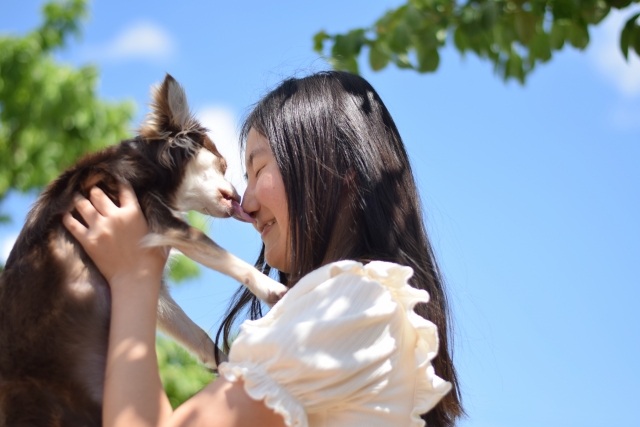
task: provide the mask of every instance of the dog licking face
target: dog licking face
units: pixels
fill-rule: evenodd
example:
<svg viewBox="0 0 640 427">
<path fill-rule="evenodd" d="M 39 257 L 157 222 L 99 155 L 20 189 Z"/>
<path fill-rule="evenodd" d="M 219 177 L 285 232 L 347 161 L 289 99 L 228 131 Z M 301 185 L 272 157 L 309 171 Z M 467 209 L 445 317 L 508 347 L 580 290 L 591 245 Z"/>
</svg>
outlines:
<svg viewBox="0 0 640 427">
<path fill-rule="evenodd" d="M 152 234 L 146 240 L 147 245 L 171 245 L 171 240 L 186 255 L 236 278 L 256 292 L 259 297 L 272 304 L 282 296 L 286 289 L 228 253 L 182 219 L 182 213 L 192 209 L 216 217 L 234 217 L 246 221 L 253 221 L 239 206 L 240 199 L 236 191 L 224 178 L 226 163 L 200 124 L 190 113 L 184 89 L 168 74 L 163 83 L 154 89 L 151 111 L 136 137 L 85 157 L 48 186 L 35 203 L 0 275 L 0 427 L 18 425 L 47 426 L 101 426 L 101 406 L 109 328 L 111 300 L 108 284 L 79 244 L 62 225 L 62 216 L 73 209 L 75 194 L 80 193 L 87 197 L 91 188 L 98 185 L 117 205 L 119 183 L 128 183 L 133 187 Z M 192 322 L 174 301 L 163 285 L 158 308 L 158 327 L 214 368 L 216 349 L 205 332 Z M 73 211 L 74 217 L 82 221 L 77 211 Z"/>
<path fill-rule="evenodd" d="M 251 218 L 243 212 L 239 205 L 240 198 L 233 186 L 224 177 L 227 167 L 226 161 L 206 134 L 202 134 L 203 128 L 191 114 L 184 90 L 169 76 L 165 82 L 152 90 L 152 110 L 139 130 L 139 135 L 149 141 L 160 140 L 170 140 L 159 154 L 158 162 L 169 169 L 177 163 L 173 156 L 172 148 L 181 147 L 192 156 L 185 169 L 180 186 L 174 194 L 173 205 L 180 211 L 184 212 L 192 210 L 215 217 L 225 217 L 234 216 L 240 220 L 251 222 Z"/>
</svg>

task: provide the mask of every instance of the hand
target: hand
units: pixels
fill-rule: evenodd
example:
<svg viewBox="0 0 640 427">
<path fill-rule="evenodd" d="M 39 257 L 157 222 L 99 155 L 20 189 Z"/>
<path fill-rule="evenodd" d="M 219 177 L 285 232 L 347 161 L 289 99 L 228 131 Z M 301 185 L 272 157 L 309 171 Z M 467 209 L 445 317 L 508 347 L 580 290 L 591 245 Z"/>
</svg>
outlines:
<svg viewBox="0 0 640 427">
<path fill-rule="evenodd" d="M 63 217 L 63 224 L 78 241 L 113 288 L 116 283 L 125 283 L 129 285 L 143 278 L 149 278 L 159 285 L 168 253 L 165 248 L 144 248 L 139 245 L 140 240 L 149 233 L 148 226 L 132 187 L 128 185 L 121 185 L 119 197 L 121 207 L 116 206 L 100 188 L 91 188 L 89 200 L 80 195 L 76 196 L 75 207 L 86 222 L 87 228 L 67 212 Z"/>
</svg>

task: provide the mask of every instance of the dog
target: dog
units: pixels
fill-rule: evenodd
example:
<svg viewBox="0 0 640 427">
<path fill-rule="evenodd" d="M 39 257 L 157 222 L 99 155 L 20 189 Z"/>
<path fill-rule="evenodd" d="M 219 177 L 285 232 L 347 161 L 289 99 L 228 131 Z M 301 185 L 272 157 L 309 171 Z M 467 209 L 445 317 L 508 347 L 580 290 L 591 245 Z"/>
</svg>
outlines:
<svg viewBox="0 0 640 427">
<path fill-rule="evenodd" d="M 169 74 L 152 92 L 151 111 L 134 138 L 86 156 L 47 186 L 34 205 L 0 275 L 0 426 L 100 426 L 102 400 L 110 318 L 111 298 L 108 284 L 81 246 L 62 225 L 62 216 L 69 211 L 80 221 L 85 223 L 73 206 L 77 192 L 87 197 L 91 188 L 97 185 L 118 206 L 118 186 L 125 182 L 133 187 L 151 232 L 142 244 L 149 246 L 173 246 L 196 261 L 230 276 L 247 286 L 261 300 L 272 306 L 286 291 L 286 287 L 262 274 L 255 268 L 227 252 L 183 220 L 183 212 L 193 210 L 216 217 L 232 217 L 249 222 L 253 220 L 239 206 L 240 198 L 233 186 L 224 179 L 226 163 L 206 133 L 206 129 L 191 115 L 184 90 Z M 191 321 L 171 297 L 163 283 L 158 306 L 158 328 L 195 354 L 207 367 L 216 368 L 215 355 L 219 351 L 205 332 Z M 220 351 L 218 360 L 226 360 Z"/>
</svg>

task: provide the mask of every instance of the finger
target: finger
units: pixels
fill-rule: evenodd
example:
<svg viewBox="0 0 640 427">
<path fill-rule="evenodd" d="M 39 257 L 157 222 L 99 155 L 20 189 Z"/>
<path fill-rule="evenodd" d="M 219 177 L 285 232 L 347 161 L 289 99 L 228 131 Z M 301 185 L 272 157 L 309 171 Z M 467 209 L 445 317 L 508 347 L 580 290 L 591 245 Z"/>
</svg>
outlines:
<svg viewBox="0 0 640 427">
<path fill-rule="evenodd" d="M 89 194 L 91 203 L 98 212 L 103 216 L 107 216 L 114 211 L 117 207 L 105 193 L 101 188 L 93 186 L 91 189 Z"/>
<path fill-rule="evenodd" d="M 101 215 L 95 208 L 89 200 L 78 194 L 75 198 L 75 207 L 78 211 L 87 224 L 88 224 L 89 228 L 98 221 Z"/>
<path fill-rule="evenodd" d="M 74 218 L 74 217 L 68 212 L 63 215 L 62 219 L 62 223 L 73 236 L 79 241 L 84 240 L 88 233 L 88 229 L 79 221 Z"/>
<path fill-rule="evenodd" d="M 119 185 L 119 195 L 120 203 L 121 207 L 130 206 L 134 206 L 138 205 L 138 200 L 132 186 L 127 183 L 122 183 L 122 181 Z"/>
</svg>

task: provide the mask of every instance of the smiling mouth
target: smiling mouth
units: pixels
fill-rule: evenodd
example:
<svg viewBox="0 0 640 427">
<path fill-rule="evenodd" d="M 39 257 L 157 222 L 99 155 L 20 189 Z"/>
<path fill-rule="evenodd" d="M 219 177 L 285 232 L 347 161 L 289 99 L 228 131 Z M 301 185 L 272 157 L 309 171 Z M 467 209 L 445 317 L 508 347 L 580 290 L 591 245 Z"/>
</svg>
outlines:
<svg viewBox="0 0 640 427">
<path fill-rule="evenodd" d="M 264 224 L 264 225 L 260 231 L 261 235 L 264 236 L 270 229 L 276 221 L 274 220 L 273 220 Z"/>
</svg>

